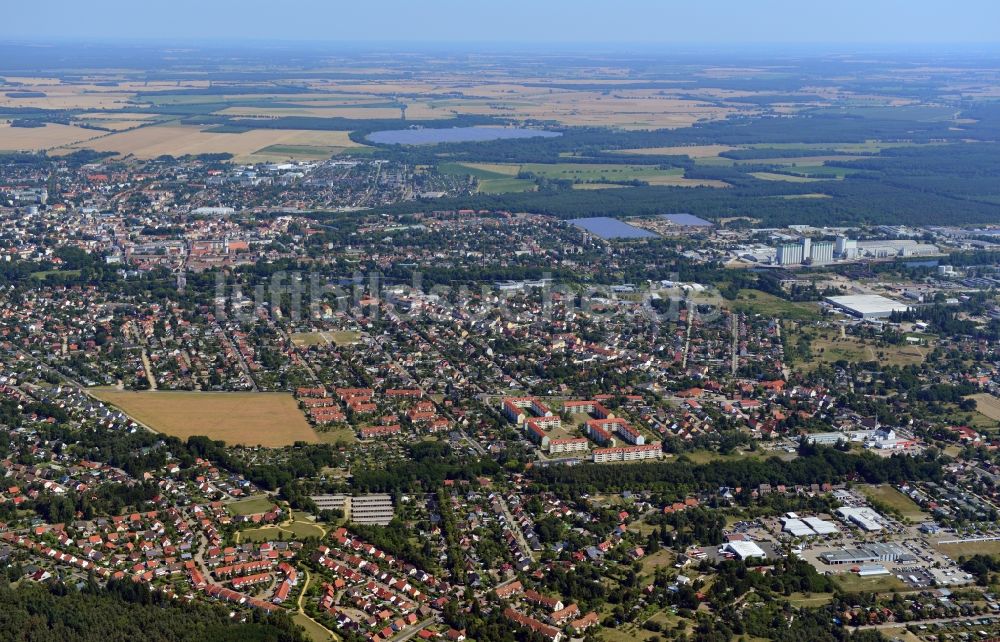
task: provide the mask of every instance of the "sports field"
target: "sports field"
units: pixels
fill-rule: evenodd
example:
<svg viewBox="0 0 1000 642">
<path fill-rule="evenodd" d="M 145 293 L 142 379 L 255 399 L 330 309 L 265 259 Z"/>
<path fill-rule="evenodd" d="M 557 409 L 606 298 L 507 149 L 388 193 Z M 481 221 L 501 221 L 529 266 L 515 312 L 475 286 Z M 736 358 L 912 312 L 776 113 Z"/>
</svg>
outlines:
<svg viewBox="0 0 1000 642">
<path fill-rule="evenodd" d="M 308 423 L 291 395 L 283 393 L 151 391 L 135 392 L 104 388 L 90 390 L 97 397 L 119 408 L 140 422 L 159 432 L 184 439 L 194 435 L 202 435 L 231 444 L 273 447 L 291 445 L 296 442 L 318 443 L 319 439 Z"/>
</svg>

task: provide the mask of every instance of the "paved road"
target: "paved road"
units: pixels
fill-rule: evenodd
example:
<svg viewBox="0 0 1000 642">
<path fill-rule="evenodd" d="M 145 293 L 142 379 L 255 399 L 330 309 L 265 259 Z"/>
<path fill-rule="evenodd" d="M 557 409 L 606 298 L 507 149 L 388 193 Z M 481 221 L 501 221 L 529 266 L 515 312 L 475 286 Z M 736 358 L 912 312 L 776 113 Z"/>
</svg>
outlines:
<svg viewBox="0 0 1000 642">
<path fill-rule="evenodd" d="M 389 640 L 389 642 L 405 642 L 418 634 L 424 628 L 437 621 L 436 616 L 425 619 L 413 627 L 407 628 Z"/>
</svg>

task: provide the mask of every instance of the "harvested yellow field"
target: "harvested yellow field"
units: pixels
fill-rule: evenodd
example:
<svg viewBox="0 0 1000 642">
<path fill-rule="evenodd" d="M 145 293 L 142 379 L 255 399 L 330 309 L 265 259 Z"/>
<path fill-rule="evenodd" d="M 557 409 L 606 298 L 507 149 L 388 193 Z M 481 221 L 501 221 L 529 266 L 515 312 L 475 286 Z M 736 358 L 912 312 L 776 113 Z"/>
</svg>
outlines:
<svg viewBox="0 0 1000 642">
<path fill-rule="evenodd" d="M 625 91 L 607 96 L 597 92 L 565 91 L 533 95 L 527 94 L 512 94 L 491 104 L 457 103 L 451 107 L 455 112 L 465 114 L 493 115 L 518 119 L 550 120 L 572 126 L 616 126 L 625 129 L 646 129 L 686 127 L 696 122 L 725 118 L 732 110 L 697 101 L 659 96 L 650 92 Z"/>
<path fill-rule="evenodd" d="M 148 121 L 140 120 L 99 119 L 86 118 L 79 121 L 80 123 L 99 127 L 117 132 L 135 128 L 149 124 Z M 102 132 L 94 132 L 99 135 Z"/>
<path fill-rule="evenodd" d="M 138 112 L 109 112 L 105 113 L 99 112 L 85 114 L 85 117 L 90 120 L 107 120 L 111 121 L 115 120 L 136 121 L 142 120 L 145 121 L 153 118 L 157 114 Z"/>
<path fill-rule="evenodd" d="M 135 419 L 156 431 L 183 439 L 196 435 L 202 435 L 234 445 L 277 447 L 291 445 L 298 441 L 318 443 L 319 439 L 308 423 L 292 395 L 283 393 L 222 392 L 124 391 L 108 388 L 97 388 L 90 391 L 98 398 L 120 409 Z"/>
<path fill-rule="evenodd" d="M 0 106 L 15 107 L 30 107 L 50 109 L 119 109 L 128 104 L 131 94 L 119 92 L 111 93 L 82 93 L 73 88 L 65 89 L 61 88 L 55 89 L 42 86 L 31 87 L 29 91 L 38 91 L 43 92 L 47 95 L 41 97 L 15 98 L 0 94 Z"/>
<path fill-rule="evenodd" d="M 103 132 L 66 125 L 50 123 L 41 128 L 29 128 L 11 127 L 7 122 L 0 124 L 0 150 L 10 151 L 31 150 L 45 150 L 94 138 L 100 136 Z"/>
<path fill-rule="evenodd" d="M 87 148 L 97 151 L 109 151 L 145 159 L 154 158 L 167 154 L 177 156 L 228 152 L 237 157 L 245 157 L 265 148 L 278 145 L 348 148 L 360 146 L 349 139 L 347 131 L 271 130 L 262 129 L 239 133 L 218 133 L 202 131 L 199 127 L 172 125 L 156 125 L 109 135 L 82 145 L 67 146 L 67 150 Z"/>
<path fill-rule="evenodd" d="M 616 150 L 616 153 L 639 155 L 685 155 L 691 158 L 706 158 L 717 157 L 722 153 L 738 148 L 726 145 L 694 145 L 692 146 L 679 146 Z"/>
</svg>

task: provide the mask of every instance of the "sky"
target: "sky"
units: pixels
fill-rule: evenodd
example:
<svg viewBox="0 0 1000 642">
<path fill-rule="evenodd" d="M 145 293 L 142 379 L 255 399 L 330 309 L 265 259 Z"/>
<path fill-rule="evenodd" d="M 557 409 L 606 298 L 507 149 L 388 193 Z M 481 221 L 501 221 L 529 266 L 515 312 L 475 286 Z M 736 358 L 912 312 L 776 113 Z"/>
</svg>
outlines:
<svg viewBox="0 0 1000 642">
<path fill-rule="evenodd" d="M 304 41 L 328 43 L 431 43 L 435 44 L 492 43 L 571 44 L 716 45 L 865 44 L 869 45 L 1000 44 L 1000 3 L 996 0 L 694 0 L 356 0 L 17 0 L 4 4 L 0 38 L 21 40 L 160 41 Z"/>
</svg>

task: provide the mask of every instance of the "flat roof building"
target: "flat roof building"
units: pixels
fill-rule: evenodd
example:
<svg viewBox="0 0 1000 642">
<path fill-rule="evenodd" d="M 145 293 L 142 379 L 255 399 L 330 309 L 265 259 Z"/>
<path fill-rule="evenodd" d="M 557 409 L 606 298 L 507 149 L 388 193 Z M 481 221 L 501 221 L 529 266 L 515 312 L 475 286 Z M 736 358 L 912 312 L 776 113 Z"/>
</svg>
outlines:
<svg viewBox="0 0 1000 642">
<path fill-rule="evenodd" d="M 360 524 L 386 526 L 394 518 L 394 510 L 391 495 L 387 494 L 372 494 L 353 497 L 340 494 L 310 496 L 320 510 L 341 510 L 353 522 Z"/>
<path fill-rule="evenodd" d="M 726 543 L 720 551 L 724 553 L 731 553 L 742 561 L 750 558 L 755 558 L 766 559 L 766 554 L 764 550 L 759 547 L 756 543 L 749 541 L 736 541 Z"/>
<path fill-rule="evenodd" d="M 802 521 L 819 535 L 828 535 L 837 533 L 838 531 L 837 527 L 833 523 L 814 517 L 805 517 Z"/>
<path fill-rule="evenodd" d="M 837 509 L 836 513 L 844 520 L 855 525 L 868 532 L 877 532 L 883 530 L 882 522 L 882 518 L 875 510 L 865 506 L 863 507 L 842 507 Z"/>
<path fill-rule="evenodd" d="M 887 318 L 894 312 L 905 312 L 910 309 L 907 305 L 879 295 L 849 295 L 841 296 L 826 297 L 826 301 L 835 307 L 856 317 L 863 319 Z"/>
</svg>

